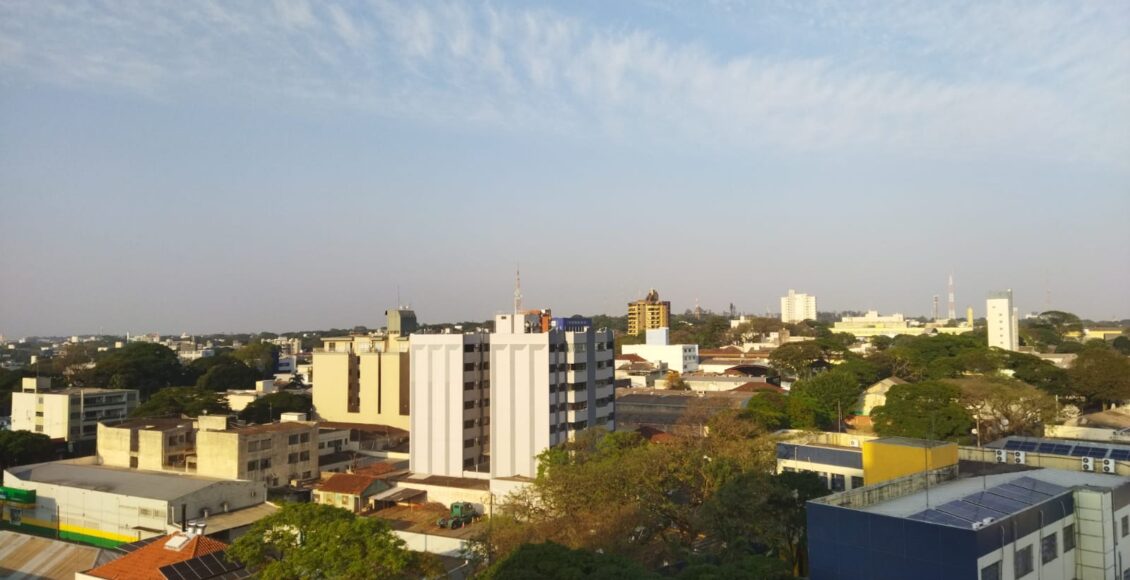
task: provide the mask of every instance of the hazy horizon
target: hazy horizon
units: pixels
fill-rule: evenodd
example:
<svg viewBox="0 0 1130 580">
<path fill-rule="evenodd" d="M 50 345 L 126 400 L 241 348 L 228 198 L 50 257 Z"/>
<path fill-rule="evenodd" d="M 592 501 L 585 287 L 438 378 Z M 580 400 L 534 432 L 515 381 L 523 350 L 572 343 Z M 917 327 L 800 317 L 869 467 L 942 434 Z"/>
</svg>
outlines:
<svg viewBox="0 0 1130 580">
<path fill-rule="evenodd" d="M 1130 317 L 1130 4 L 990 1 L 861 3 L 760 1 L 599 3 L 335 4 L 290 0 L 271 3 L 61 3 L 14 0 L 0 4 L 0 333 L 8 338 L 75 334 L 273 332 L 383 325 L 384 309 L 410 303 L 422 322 L 482 320 L 510 307 L 515 267 L 520 263 L 525 304 L 564 314 L 618 314 L 652 287 L 679 312 L 696 307 L 764 313 L 790 288 L 816 295 L 821 311 L 864 310 L 929 316 L 934 294 L 946 311 L 946 277 L 955 274 L 958 316 L 970 305 L 981 318 L 987 293 L 1012 287 L 1019 311 L 1065 310 L 1096 321 Z"/>
</svg>

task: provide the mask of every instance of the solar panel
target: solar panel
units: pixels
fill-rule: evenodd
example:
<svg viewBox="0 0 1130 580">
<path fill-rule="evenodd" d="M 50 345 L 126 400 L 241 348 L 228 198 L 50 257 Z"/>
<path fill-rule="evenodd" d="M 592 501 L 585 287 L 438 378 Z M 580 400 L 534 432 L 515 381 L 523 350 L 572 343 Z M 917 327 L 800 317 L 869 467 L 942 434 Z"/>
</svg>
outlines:
<svg viewBox="0 0 1130 580">
<path fill-rule="evenodd" d="M 116 549 L 122 552 L 130 553 L 155 541 L 164 537 L 162 536 L 157 536 L 117 546 Z"/>
<path fill-rule="evenodd" d="M 159 569 L 160 573 L 170 580 L 206 580 L 239 570 L 243 567 L 231 561 L 222 553 L 213 553 L 166 566 Z"/>
<path fill-rule="evenodd" d="M 1108 452 L 1108 449 L 1104 448 L 1100 448 L 1092 447 L 1089 456 L 1095 458 L 1105 458 Z"/>
<path fill-rule="evenodd" d="M 1087 446 L 1077 445 L 1072 449 L 1071 454 L 1073 456 L 1080 457 L 1084 457 L 1088 456 L 1092 448 Z"/>
<path fill-rule="evenodd" d="M 1048 499 L 1050 495 L 1009 484 L 1002 484 L 991 489 L 991 493 L 1004 497 L 1029 505 L 1033 505 Z"/>
<path fill-rule="evenodd" d="M 1021 443 L 1018 448 L 1019 450 L 1028 452 L 1029 451 L 1035 451 L 1037 447 L 1037 442 L 1026 441 Z"/>
<path fill-rule="evenodd" d="M 971 503 L 960 500 L 956 500 L 937 506 L 937 510 L 970 522 L 978 521 L 988 517 L 997 518 L 1004 516 L 1006 512 L 1001 512 Z"/>
<path fill-rule="evenodd" d="M 1050 483 L 1035 479 L 1025 476 L 1011 481 L 1010 484 L 1019 487 L 1032 490 L 1049 495 L 1058 495 L 1068 490 L 1066 488 Z"/>
<path fill-rule="evenodd" d="M 1038 452 L 1043 453 L 1047 453 L 1051 454 L 1056 452 L 1055 450 L 1057 445 L 1053 443 L 1040 443 L 1037 449 Z"/>
<path fill-rule="evenodd" d="M 1071 445 L 1061 444 L 1056 444 L 1054 453 L 1061 455 L 1066 455 L 1070 454 Z"/>
<path fill-rule="evenodd" d="M 1017 440 L 1010 439 L 1004 444 L 1004 449 L 1009 450 L 1018 450 L 1022 442 Z"/>
<path fill-rule="evenodd" d="M 916 520 L 939 524 L 968 528 L 971 522 L 931 509 L 911 515 L 908 519 Z"/>
<path fill-rule="evenodd" d="M 971 503 L 1006 514 L 1015 513 L 1029 506 L 1030 504 L 1006 497 L 987 492 L 981 492 L 963 498 L 963 501 Z"/>
<path fill-rule="evenodd" d="M 1110 452 L 1110 458 L 1115 460 L 1122 461 L 1130 461 L 1130 450 L 1119 449 L 1115 449 Z"/>
</svg>

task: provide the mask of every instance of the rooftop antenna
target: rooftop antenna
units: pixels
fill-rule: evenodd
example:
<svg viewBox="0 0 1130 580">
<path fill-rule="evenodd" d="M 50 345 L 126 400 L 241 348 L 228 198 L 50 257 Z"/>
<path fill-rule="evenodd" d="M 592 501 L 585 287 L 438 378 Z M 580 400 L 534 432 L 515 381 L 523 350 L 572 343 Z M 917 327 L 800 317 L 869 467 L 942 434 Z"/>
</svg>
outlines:
<svg viewBox="0 0 1130 580">
<path fill-rule="evenodd" d="M 954 285 L 954 279 L 952 269 L 948 281 L 948 319 L 952 320 L 956 319 L 955 292 Z"/>
<path fill-rule="evenodd" d="M 515 316 L 521 312 L 522 304 L 522 297 L 520 285 L 520 267 L 516 265 L 515 289 L 514 294 L 514 310 Z"/>
</svg>

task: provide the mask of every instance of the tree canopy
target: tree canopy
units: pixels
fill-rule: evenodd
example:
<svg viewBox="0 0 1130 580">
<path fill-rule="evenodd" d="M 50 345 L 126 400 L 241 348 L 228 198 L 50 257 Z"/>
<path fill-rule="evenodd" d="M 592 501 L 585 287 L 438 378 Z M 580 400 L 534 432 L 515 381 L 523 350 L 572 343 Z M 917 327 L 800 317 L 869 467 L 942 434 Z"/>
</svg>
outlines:
<svg viewBox="0 0 1130 580">
<path fill-rule="evenodd" d="M 875 431 L 882 436 L 900 436 L 939 440 L 952 440 L 967 439 L 974 423 L 969 413 L 960 402 L 961 392 L 957 386 L 938 381 L 926 381 L 918 383 L 895 385 L 887 391 L 885 405 L 875 408 L 871 415 Z"/>
<path fill-rule="evenodd" d="M 247 533 L 240 537 L 229 547 L 227 554 L 263 579 L 324 578 L 354 579 L 440 577 L 444 571 L 433 555 L 408 551 L 403 541 L 393 534 L 386 523 L 376 518 L 358 517 L 345 509 L 312 503 L 286 504 L 277 512 L 256 522 Z"/>
<path fill-rule="evenodd" d="M 1069 374 L 1076 392 L 1085 398 L 1091 404 L 1100 406 L 1130 399 L 1130 358 L 1104 345 L 1096 346 L 1087 347 L 1078 353 Z"/>
<path fill-rule="evenodd" d="M 75 375 L 74 381 L 81 386 L 111 388 L 138 389 L 144 399 L 159 389 L 180 384 L 183 378 L 183 369 L 176 354 L 166 346 L 145 342 L 132 342 L 120 349 L 112 350 L 96 362 L 94 368 Z"/>
<path fill-rule="evenodd" d="M 0 431 L 0 470 L 22 465 L 50 461 L 56 457 L 56 448 L 47 435 L 21 430 L 17 431 Z"/>
<path fill-rule="evenodd" d="M 280 349 L 276 345 L 264 342 L 253 342 L 242 347 L 233 352 L 232 356 L 257 372 L 262 379 L 272 378 L 278 366 Z"/>
<path fill-rule="evenodd" d="M 484 580 L 523 580 L 569 578 L 591 578 L 632 580 L 637 579 L 658 578 L 657 574 L 651 573 L 635 562 L 620 556 L 579 549 L 571 549 L 554 542 L 524 544 L 492 565 L 478 577 Z"/>
<path fill-rule="evenodd" d="M 291 412 L 310 413 L 312 409 L 312 399 L 308 396 L 283 391 L 269 394 L 258 398 L 252 402 L 239 413 L 239 418 L 252 423 L 267 423 L 278 419 L 282 413 Z"/>
<path fill-rule="evenodd" d="M 194 387 L 169 387 L 158 391 L 134 410 L 131 416 L 136 417 L 178 417 L 182 416 L 196 417 L 202 414 L 220 414 L 230 412 L 226 398 L 222 393 Z"/>
</svg>

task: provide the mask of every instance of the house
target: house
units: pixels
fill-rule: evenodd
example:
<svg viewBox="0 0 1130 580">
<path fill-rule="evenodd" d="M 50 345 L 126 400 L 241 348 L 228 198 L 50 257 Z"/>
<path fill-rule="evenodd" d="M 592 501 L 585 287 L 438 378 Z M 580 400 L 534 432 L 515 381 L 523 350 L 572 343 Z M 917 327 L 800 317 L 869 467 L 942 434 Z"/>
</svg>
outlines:
<svg viewBox="0 0 1130 580">
<path fill-rule="evenodd" d="M 110 562 L 82 572 L 76 572 L 75 580 L 180 580 L 190 578 L 194 580 L 206 580 L 217 578 L 233 580 L 251 577 L 250 573 L 239 564 L 227 558 L 225 554 L 226 544 L 203 535 L 201 528 L 191 528 L 186 531 L 123 545 L 118 548 L 126 554 Z"/>
<path fill-rule="evenodd" d="M 373 476 L 358 474 L 336 473 L 313 491 L 313 503 L 340 507 L 358 513 L 368 508 L 369 499 L 379 493 L 392 488 L 389 484 Z"/>
</svg>

